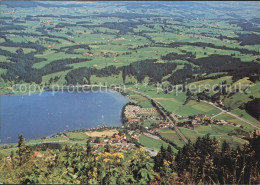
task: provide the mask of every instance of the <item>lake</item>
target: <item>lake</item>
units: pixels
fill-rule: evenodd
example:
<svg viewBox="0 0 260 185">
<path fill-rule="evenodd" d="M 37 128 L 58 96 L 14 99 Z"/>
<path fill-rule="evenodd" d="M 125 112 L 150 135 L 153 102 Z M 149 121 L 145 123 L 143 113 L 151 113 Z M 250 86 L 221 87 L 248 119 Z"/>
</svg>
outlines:
<svg viewBox="0 0 260 185">
<path fill-rule="evenodd" d="M 18 141 L 18 134 L 23 134 L 26 139 L 30 139 L 39 138 L 52 135 L 56 133 L 71 130 L 75 130 L 93 128 L 99 126 L 121 126 L 121 114 L 122 108 L 128 101 L 128 99 L 120 94 L 115 92 L 103 92 L 105 91 L 93 92 L 89 92 L 85 93 L 78 93 L 58 92 L 53 97 L 52 92 L 43 92 L 42 94 L 24 95 L 1 95 L 0 98 L 0 123 L 1 143 L 13 143 Z"/>
</svg>

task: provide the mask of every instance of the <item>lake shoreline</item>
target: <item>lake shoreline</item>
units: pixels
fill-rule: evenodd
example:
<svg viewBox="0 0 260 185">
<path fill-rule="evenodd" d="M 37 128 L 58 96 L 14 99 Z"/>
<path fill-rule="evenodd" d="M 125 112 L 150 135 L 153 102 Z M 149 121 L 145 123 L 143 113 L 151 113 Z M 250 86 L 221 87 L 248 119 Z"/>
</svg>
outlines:
<svg viewBox="0 0 260 185">
<path fill-rule="evenodd" d="M 32 139 L 27 139 L 25 138 L 26 143 L 31 142 L 37 140 L 42 140 L 50 138 L 54 138 L 55 136 L 64 135 L 67 133 L 74 132 L 93 132 L 91 131 L 96 132 L 94 131 L 98 132 L 102 132 L 106 130 L 118 129 L 122 128 L 123 124 L 122 126 L 109 126 L 100 128 L 100 127 L 84 129 L 81 129 L 69 130 L 62 132 L 58 132 L 50 135 Z M 0 146 L 10 145 L 14 145 L 17 144 L 18 140 L 19 140 L 17 135 L 17 142 L 9 143 L 0 143 Z M 44 143 L 49 143 L 47 142 L 41 142 Z M 41 144 L 39 143 L 34 143 L 37 144 Z"/>
<path fill-rule="evenodd" d="M 26 92 L 22 89 L 18 90 L 11 87 L 9 88 L 9 92 L 6 92 L 0 91 L 0 96 L 3 95 L 9 95 L 7 96 L 14 95 L 30 95 L 39 93 L 50 92 L 48 91 L 58 92 L 62 91 L 63 92 L 67 92 L 72 90 L 72 92 L 74 92 L 76 87 L 76 91 L 79 92 L 85 92 L 91 90 L 92 90 L 96 91 L 97 89 L 101 90 L 102 89 L 106 89 L 106 91 L 117 91 L 113 89 L 118 89 L 118 87 L 106 85 L 100 85 L 102 84 L 96 85 L 85 85 L 82 87 L 83 86 L 73 85 L 61 85 L 43 86 L 35 84 L 34 86 L 31 86 L 35 88 L 33 89 L 28 89 L 31 88 L 29 84 L 28 84 L 24 84 L 25 85 L 22 87 L 26 88 Z M 23 85 L 23 84 L 17 84 L 19 85 Z M 26 85 L 27 85 L 29 86 L 27 87 Z M 61 86 L 61 90 L 60 88 Z M 119 87 L 120 89 L 120 86 Z"/>
<path fill-rule="evenodd" d="M 115 127 L 122 126 L 122 117 L 121 117 L 124 105 L 129 101 L 128 97 L 119 92 L 115 90 L 102 91 L 98 90 L 97 89 L 99 88 L 96 88 L 96 91 L 91 93 L 90 88 L 87 92 L 85 91 L 86 94 L 90 93 L 93 94 L 99 93 L 99 94 L 103 92 L 104 93 L 110 93 L 117 94 L 127 99 L 123 100 L 114 96 L 111 98 L 115 99 L 114 98 L 118 99 L 119 103 L 121 101 L 128 101 L 124 103 L 121 102 L 122 106 L 120 111 L 119 116 L 120 125 L 106 125 L 106 127 L 111 127 L 111 126 Z M 86 130 L 93 129 L 98 129 L 99 125 L 99 120 L 98 120 L 101 114 L 100 112 L 100 115 L 96 117 L 96 124 L 86 126 L 91 128 L 87 128 L 85 127 L 79 128 L 67 130 L 65 132 L 68 131 Z M 39 137 L 36 137 L 28 139 L 29 142 L 29 140 L 38 139 L 44 137 L 50 137 L 59 133 L 63 133 L 64 131 L 57 131 L 59 132 L 54 132 L 50 134 Z M 9 97 L 22 95 L 21 96 L 25 95 L 29 95 L 27 94 L 15 94 L 11 95 L 7 95 Z M 0 145 L 7 144 L 11 144 L 16 142 L 12 142 L 10 143 L 5 141 L 0 143 Z M 63 92 L 56 92 L 60 95 L 64 93 L 68 94 L 67 93 L 69 92 L 64 90 Z M 46 89 L 43 93 L 50 93 L 50 89 Z M 89 122 L 86 123 L 91 124 L 91 120 L 93 123 L 93 120 L 88 119 Z M 75 94 L 84 94 L 84 92 L 80 92 L 82 93 L 72 93 Z M 35 94 L 30 94 L 33 96 L 38 93 L 33 93 Z M 101 99 L 100 102 L 105 101 Z M 2 95 L 2 97 L 5 96 L 7 96 L 6 95 Z M 59 121 L 62 122 L 63 120 L 63 119 Z M 95 98 L 92 99 L 95 101 Z M 118 107 L 117 104 L 116 106 Z M 113 99 L 112 101 L 114 101 Z M 108 124 L 110 124 L 109 122 Z M 12 138 L 14 138 L 13 136 Z M 2 140 L 4 140 L 3 138 Z M 95 117 L 94 118 L 95 120 Z M 113 124 L 113 121 L 112 122 Z M 18 138 L 18 135 L 17 136 Z"/>
</svg>

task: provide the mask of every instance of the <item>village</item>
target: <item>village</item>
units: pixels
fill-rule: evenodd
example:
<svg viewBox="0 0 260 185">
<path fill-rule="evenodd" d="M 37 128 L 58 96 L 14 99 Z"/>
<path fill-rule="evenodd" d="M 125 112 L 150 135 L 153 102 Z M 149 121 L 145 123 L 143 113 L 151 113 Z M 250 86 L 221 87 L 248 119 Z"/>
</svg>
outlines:
<svg viewBox="0 0 260 185">
<path fill-rule="evenodd" d="M 129 129 L 124 133 L 120 133 L 116 132 L 109 136 L 107 135 L 102 135 L 102 137 L 94 137 L 90 138 L 90 140 L 96 150 L 106 145 L 110 145 L 113 150 L 118 151 L 125 151 L 134 150 L 140 146 L 139 138 L 142 134 L 152 139 L 161 140 L 157 133 L 162 129 L 169 128 L 173 128 L 174 126 L 183 127 L 189 129 L 193 129 L 201 125 L 208 125 L 212 124 L 219 125 L 228 125 L 241 128 L 245 128 L 243 126 L 236 123 L 228 122 L 230 121 L 220 120 L 214 119 L 214 116 L 208 116 L 204 114 L 200 114 L 190 117 L 186 117 L 171 113 L 170 116 L 173 121 L 174 125 L 173 125 L 168 121 L 164 119 L 158 112 L 156 108 L 143 108 L 137 105 L 130 105 L 125 106 L 123 111 L 126 121 L 122 127 L 123 128 L 138 128 L 136 129 Z M 156 120 L 159 124 L 154 124 L 150 127 L 142 125 L 142 122 L 148 120 L 152 120 L 150 121 Z M 151 148 L 145 147 L 146 151 L 153 157 L 157 152 Z M 130 127 L 134 125 L 138 125 L 141 127 Z M 94 132 L 94 130 L 91 130 L 87 132 Z"/>
<path fill-rule="evenodd" d="M 105 147 L 105 145 L 110 145 L 111 148 L 115 151 L 128 151 L 134 149 L 136 149 L 136 147 L 134 143 L 129 143 L 129 142 L 126 137 L 126 134 L 124 133 L 122 134 L 115 134 L 110 138 L 106 138 L 103 140 L 98 139 L 100 138 L 90 138 L 90 141 L 93 145 L 94 143 L 93 148 L 97 150 L 97 149 L 101 147 Z"/>
<path fill-rule="evenodd" d="M 156 131 L 161 128 L 172 127 L 172 126 L 169 122 L 165 120 L 160 116 L 158 114 L 156 108 L 142 108 L 136 105 L 129 105 L 125 107 L 124 113 L 127 119 L 127 124 L 138 123 L 142 122 L 140 121 L 146 119 L 150 120 L 154 120 L 155 119 L 160 121 L 160 124 L 156 125 L 158 126 L 153 128 L 144 127 L 146 128 L 148 132 L 152 133 Z M 200 114 L 188 117 L 185 117 L 171 112 L 170 116 L 175 124 L 180 127 L 192 128 L 202 124 L 206 125 L 210 124 L 223 125 L 234 125 L 232 126 L 243 128 L 243 126 L 238 124 L 222 120 L 213 119 L 215 115 L 209 116 L 208 116 L 204 114 Z"/>
</svg>

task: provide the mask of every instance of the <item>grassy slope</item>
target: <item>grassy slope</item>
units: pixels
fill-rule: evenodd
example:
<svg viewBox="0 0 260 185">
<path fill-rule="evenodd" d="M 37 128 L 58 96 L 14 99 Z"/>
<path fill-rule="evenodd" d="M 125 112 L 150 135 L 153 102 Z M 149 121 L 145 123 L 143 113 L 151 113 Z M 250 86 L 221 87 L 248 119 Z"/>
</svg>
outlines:
<svg viewBox="0 0 260 185">
<path fill-rule="evenodd" d="M 159 151 L 161 146 L 164 145 L 162 146 L 167 147 L 168 145 L 167 143 L 161 140 L 157 140 L 146 136 L 142 134 L 142 135 L 139 136 L 139 140 L 140 144 L 144 145 L 146 147 L 157 150 L 158 151 Z M 178 151 L 176 149 L 172 147 L 174 152 Z"/>
<path fill-rule="evenodd" d="M 185 143 L 184 142 L 178 135 L 174 130 L 170 129 L 166 129 L 168 128 L 164 129 L 161 129 L 159 132 L 159 133 L 162 137 L 171 141 L 177 145 L 179 147 L 185 146 L 184 145 Z"/>
</svg>

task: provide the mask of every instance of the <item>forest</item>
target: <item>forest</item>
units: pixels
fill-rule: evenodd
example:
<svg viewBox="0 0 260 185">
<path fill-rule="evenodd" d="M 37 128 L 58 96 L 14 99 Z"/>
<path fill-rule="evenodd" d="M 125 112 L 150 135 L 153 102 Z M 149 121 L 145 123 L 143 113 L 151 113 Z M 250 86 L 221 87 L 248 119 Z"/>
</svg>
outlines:
<svg viewBox="0 0 260 185">
<path fill-rule="evenodd" d="M 136 151 L 130 158 L 126 159 L 123 153 L 114 151 L 110 145 L 106 145 L 103 152 L 95 152 L 88 140 L 86 147 L 78 145 L 58 147 L 58 149 L 49 149 L 40 145 L 32 147 L 26 145 L 24 137 L 20 134 L 19 138 L 17 155 L 10 153 L 10 162 L 0 156 L 1 166 L 0 174 L 6 177 L 4 183 L 41 184 L 48 183 L 111 184 L 172 184 L 177 182 L 179 184 L 197 184 L 201 183 L 206 184 L 257 184 L 259 181 L 259 154 L 260 138 L 253 133 L 248 139 L 249 143 L 240 148 L 233 149 L 225 142 L 220 146 L 219 142 L 214 138 L 210 138 L 209 135 L 197 138 L 196 142 L 186 144 L 175 156 L 170 146 L 166 148 L 162 147 L 156 156 L 152 158 L 146 154 L 142 147 Z M 48 151 L 48 160 L 41 159 L 33 157 L 35 152 L 43 150 Z"/>
</svg>

